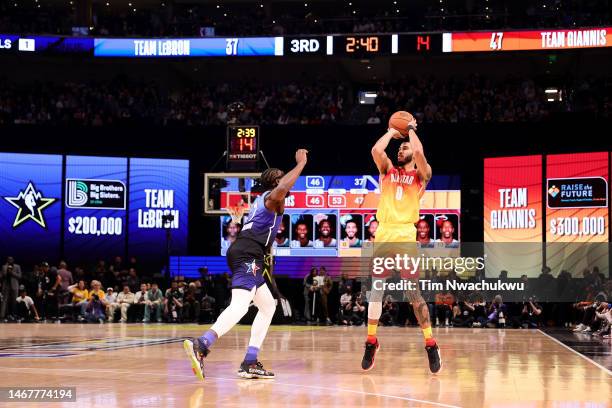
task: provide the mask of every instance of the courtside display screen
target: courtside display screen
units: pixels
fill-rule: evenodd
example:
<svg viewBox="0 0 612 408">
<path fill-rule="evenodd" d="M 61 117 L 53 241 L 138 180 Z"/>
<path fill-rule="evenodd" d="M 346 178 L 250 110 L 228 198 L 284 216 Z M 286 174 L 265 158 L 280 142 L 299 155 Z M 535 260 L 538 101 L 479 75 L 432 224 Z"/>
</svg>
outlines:
<svg viewBox="0 0 612 408">
<path fill-rule="evenodd" d="M 72 263 L 90 259 L 92 253 L 104 259 L 125 253 L 127 196 L 127 158 L 109 157 L 67 156 L 66 161 L 65 197 L 64 246 L 67 259 Z"/>
<path fill-rule="evenodd" d="M 188 160 L 114 157 L 73 156 L 7 153 L 0 153 L 0 255 L 35 262 L 56 262 L 62 256 L 72 265 L 111 257 L 128 255 L 138 257 L 142 264 L 159 264 L 168 255 L 185 255 L 187 248 L 189 181 L 189 164 Z"/>
<path fill-rule="evenodd" d="M 182 255 L 186 253 L 187 245 L 188 221 L 189 165 L 188 160 L 133 158 L 130 161 L 129 196 L 129 254 L 143 261 L 158 263 L 164 260 L 168 253 L 175 255 Z"/>
<path fill-rule="evenodd" d="M 0 153 L 0 252 L 2 256 L 14 256 L 17 263 L 24 259 L 29 258 L 34 252 L 39 257 L 38 261 L 56 259 L 60 251 L 62 200 L 62 163 L 63 157 L 59 155 L 52 155 Z"/>
</svg>

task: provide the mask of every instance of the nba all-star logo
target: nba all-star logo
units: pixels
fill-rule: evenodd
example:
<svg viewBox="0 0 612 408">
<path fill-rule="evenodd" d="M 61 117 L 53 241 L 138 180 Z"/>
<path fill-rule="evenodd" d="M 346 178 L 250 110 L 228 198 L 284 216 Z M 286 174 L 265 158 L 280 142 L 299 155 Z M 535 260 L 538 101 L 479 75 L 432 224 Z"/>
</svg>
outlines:
<svg viewBox="0 0 612 408">
<path fill-rule="evenodd" d="M 256 272 L 261 268 L 257 266 L 257 265 L 254 258 L 250 263 L 245 263 L 248 269 L 247 268 L 247 273 L 253 273 L 253 275 L 256 275 Z"/>
<path fill-rule="evenodd" d="M 58 199 L 52 198 L 44 198 L 41 192 L 35 187 L 34 183 L 30 181 L 25 189 L 19 192 L 16 197 L 3 197 L 12 205 L 18 209 L 15 219 L 13 223 L 13 228 L 17 227 L 28 220 L 32 220 L 45 229 L 46 225 L 43 212 L 44 209 L 54 203 Z"/>
</svg>

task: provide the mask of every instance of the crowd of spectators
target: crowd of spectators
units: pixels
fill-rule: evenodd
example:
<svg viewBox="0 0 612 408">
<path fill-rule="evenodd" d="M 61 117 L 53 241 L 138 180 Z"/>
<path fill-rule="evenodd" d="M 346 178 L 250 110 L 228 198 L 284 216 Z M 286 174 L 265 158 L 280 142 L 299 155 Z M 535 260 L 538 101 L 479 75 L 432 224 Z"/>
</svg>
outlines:
<svg viewBox="0 0 612 408">
<path fill-rule="evenodd" d="M 393 1 L 374 2 L 365 0 L 317 2 L 312 3 L 276 2 L 243 2 L 199 4 L 184 2 L 162 1 L 153 7 L 140 4 L 136 0 L 118 4 L 114 2 L 94 2 L 92 8 L 92 20 L 88 22 L 79 21 L 75 18 L 78 0 L 62 3 L 7 1 L 0 4 L 0 32 L 21 32 L 72 35 L 72 27 L 85 26 L 88 34 L 100 36 L 200 36 L 206 33 L 223 36 L 279 35 L 366 32 L 400 32 L 430 30 L 470 30 L 500 28 L 517 28 L 601 26 L 609 25 L 610 14 L 606 0 L 541 0 L 534 2 L 507 0 L 489 0 L 482 2 L 463 0 L 420 1 L 408 3 Z"/>
<path fill-rule="evenodd" d="M 376 123 L 387 118 L 396 110 L 405 110 L 413 113 L 419 121 L 427 123 L 467 123 L 506 122 L 532 122 L 545 120 L 555 113 L 578 112 L 588 113 L 594 117 L 607 118 L 612 117 L 612 100 L 610 96 L 610 83 L 603 79 L 596 80 L 592 79 L 570 80 L 554 85 L 541 83 L 533 79 L 519 78 L 511 78 L 496 82 L 478 75 L 474 75 L 467 78 L 442 81 L 427 77 L 406 79 L 380 85 L 377 94 L 376 107 L 367 123 Z M 546 89 L 554 90 L 558 93 L 546 93 Z M 561 99 L 554 101 L 547 100 L 555 98 Z"/>
<path fill-rule="evenodd" d="M 151 83 L 128 83 L 119 80 L 108 82 L 82 83 L 40 83 L 23 87 L 0 80 L 0 124 L 26 124 L 94 126 L 135 123 L 197 126 L 226 124 L 228 120 L 228 105 L 238 100 L 246 105 L 239 118 L 243 121 L 261 124 L 322 124 L 342 121 L 345 114 L 345 100 L 346 90 L 341 86 L 292 84 L 263 86 L 253 82 L 212 85 L 197 85 L 170 92 L 162 90 L 159 85 Z"/>
<path fill-rule="evenodd" d="M 501 271 L 499 277 L 489 281 L 520 282 L 526 286 L 518 299 L 516 293 L 500 291 L 478 291 L 467 293 L 463 291 L 422 291 L 423 297 L 427 301 L 432 327 L 505 328 L 539 328 L 551 325 L 569 328 L 577 332 L 610 338 L 610 327 L 612 320 L 612 281 L 604 276 L 597 267 L 583 270 L 581 278 L 574 278 L 566 271 L 561 271 L 556 278 L 552 276 L 550 268 L 544 267 L 539 277 L 530 279 L 525 274 L 518 279 L 508 278 L 508 271 Z M 313 267 L 303 281 L 304 295 L 304 312 L 301 319 L 308 324 L 336 324 L 349 326 L 366 324 L 367 320 L 367 294 L 368 283 L 359 279 L 352 279 L 344 272 L 336 282 L 330 281 L 324 267 Z M 403 293 L 387 291 L 384 297 L 379 324 L 385 326 L 416 326 L 418 322 L 408 301 L 401 299 Z M 479 282 L 486 279 L 482 273 L 467 279 L 460 278 L 454 273 L 439 274 L 434 270 L 425 272 L 425 279 L 433 283 L 450 280 Z M 337 310 L 336 315 L 329 315 L 329 310 Z M 399 276 L 393 276 L 388 281 L 399 280 Z M 322 297 L 324 291 L 329 293 Z"/>
<path fill-rule="evenodd" d="M 43 261 L 30 273 L 24 272 L 11 256 L 0 269 L 0 321 L 8 322 L 57 321 L 92 322 L 162 322 L 177 323 L 190 322 L 211 323 L 229 303 L 231 295 L 231 277 L 227 274 L 211 276 L 206 268 L 200 268 L 200 278 L 187 280 L 180 275 L 169 281 L 165 277 L 138 273 L 136 259 L 132 258 L 125 264 L 121 257 L 117 257 L 108 265 L 102 260 L 89 272 L 77 266 L 71 272 L 63 261 L 56 268 Z M 500 291 L 455 292 L 446 290 L 434 292 L 424 290 L 422 294 L 428 305 L 432 326 L 447 327 L 500 328 L 508 327 L 529 329 L 553 325 L 569 328 L 576 332 L 609 338 L 612 319 L 612 281 L 601 273 L 598 268 L 584 269 L 580 278 L 574 278 L 568 271 L 561 271 L 556 278 L 552 276 L 550 268 L 544 267 L 538 278 L 528 279 L 526 275 L 514 280 L 525 284 L 521 299 L 516 299 L 516 294 Z M 297 297 L 289 299 L 294 311 L 295 321 L 304 324 L 360 326 L 367 322 L 367 282 L 351 278 L 345 272 L 337 279 L 331 279 L 324 266 L 314 267 L 303 280 L 303 312 L 299 311 L 301 302 Z M 404 293 L 386 292 L 379 324 L 389 326 L 413 326 L 419 324 L 408 301 L 400 298 Z M 425 279 L 433 283 L 449 280 L 464 281 L 453 272 L 442 274 L 434 270 L 425 272 Z M 507 271 L 501 271 L 496 281 L 511 282 Z M 482 272 L 464 280 L 477 282 L 486 278 Z M 399 275 L 390 277 L 388 281 L 399 280 Z"/>
<path fill-rule="evenodd" d="M 136 259 L 132 258 L 126 263 L 118 256 L 109 264 L 102 260 L 90 271 L 78 266 L 71 271 L 63 260 L 57 267 L 43 261 L 30 272 L 23 271 L 12 257 L 8 257 L 0 272 L 0 321 L 8 322 L 57 321 L 90 322 L 140 322 L 145 323 L 166 321 L 174 323 L 191 322 L 205 323 L 214 321 L 223 308 L 228 304 L 230 295 L 230 281 L 228 275 L 210 276 L 206 268 L 202 268 L 198 279 L 187 280 L 180 275 L 169 282 L 161 275 L 140 273 Z"/>
<path fill-rule="evenodd" d="M 308 125 L 337 123 L 374 124 L 384 123 L 394 110 L 412 111 L 420 122 L 437 123 L 528 122 L 547 120 L 553 114 L 559 112 L 585 112 L 591 117 L 612 118 L 611 83 L 606 79 L 586 79 L 567 81 L 552 87 L 559 91 L 560 101 L 549 102 L 551 95 L 544 92 L 548 86 L 531 79 L 509 79 L 497 81 L 475 75 L 468 78 L 443 80 L 431 78 L 415 78 L 362 86 L 368 89 L 377 88 L 378 96 L 368 115 L 362 118 L 354 114 L 356 107 L 351 89 L 357 89 L 358 84 L 301 84 L 267 85 L 255 82 L 209 85 L 197 84 L 168 92 L 155 83 L 137 83 L 119 79 L 107 82 L 67 83 L 36 83 L 25 86 L 0 80 L 0 124 L 21 124 L 98 126 L 136 123 L 196 126 L 226 124 L 230 118 L 227 106 L 236 101 L 244 102 L 244 109 L 237 118 L 242 122 L 275 125 L 297 124 Z"/>
</svg>

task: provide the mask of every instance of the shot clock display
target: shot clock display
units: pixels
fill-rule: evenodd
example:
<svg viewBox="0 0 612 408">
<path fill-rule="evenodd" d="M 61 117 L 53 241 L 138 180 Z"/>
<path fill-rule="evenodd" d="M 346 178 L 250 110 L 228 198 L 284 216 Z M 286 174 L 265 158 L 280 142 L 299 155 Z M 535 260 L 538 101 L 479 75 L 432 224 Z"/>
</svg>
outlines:
<svg viewBox="0 0 612 408">
<path fill-rule="evenodd" d="M 228 166 L 232 168 L 247 168 L 255 165 L 259 155 L 259 126 L 251 125 L 246 126 L 228 126 L 227 131 L 227 156 Z"/>
</svg>

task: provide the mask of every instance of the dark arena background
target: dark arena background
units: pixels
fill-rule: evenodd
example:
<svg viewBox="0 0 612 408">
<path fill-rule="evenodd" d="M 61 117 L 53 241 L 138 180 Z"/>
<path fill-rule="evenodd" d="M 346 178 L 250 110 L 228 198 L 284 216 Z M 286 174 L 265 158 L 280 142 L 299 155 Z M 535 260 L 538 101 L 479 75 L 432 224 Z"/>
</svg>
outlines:
<svg viewBox="0 0 612 408">
<path fill-rule="evenodd" d="M 166 407 L 309 406 L 329 407 L 531 407 L 600 408 L 612 406 L 610 235 L 610 180 L 612 169 L 612 6 L 608 0 L 300 0 L 5 0 L 0 7 L 0 406 Z M 308 149 L 307 162 L 266 232 L 269 255 L 247 261 L 248 273 L 261 278 L 274 294 L 276 310 L 262 345 L 252 343 L 265 310 L 256 294 L 234 318 L 240 322 L 223 335 L 218 328 L 247 291 L 231 288 L 245 273 L 227 265 L 233 243 L 244 241 L 260 208 L 253 203 L 267 191 L 260 176 L 267 168 L 294 169 L 297 149 Z M 413 175 L 424 190 L 397 217 L 414 208 L 419 216 L 395 229 L 415 233 L 402 251 L 445 261 L 412 268 L 423 298 L 415 300 L 408 289 L 385 288 L 380 319 L 372 321 L 376 253 L 381 247 L 381 191 L 393 182 L 398 203 L 412 189 Z M 414 163 L 407 173 L 379 174 L 375 144 L 382 136 L 391 162 L 407 141 Z M 210 355 L 203 359 L 204 379 L 198 378 L 199 355 L 189 343 L 210 345 Z M 408 111 L 416 121 L 399 126 L 389 120 L 395 111 Z M 407 283 L 403 269 L 391 267 L 386 282 Z M 247 378 L 262 367 L 275 373 L 274 378 Z M 423 179 L 422 160 L 432 168 L 431 180 Z M 443 369 L 432 368 L 437 349 Z"/>
</svg>

